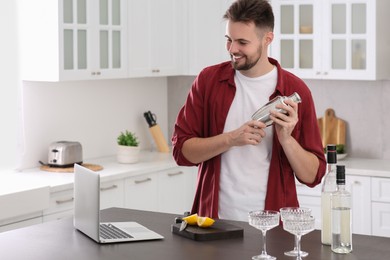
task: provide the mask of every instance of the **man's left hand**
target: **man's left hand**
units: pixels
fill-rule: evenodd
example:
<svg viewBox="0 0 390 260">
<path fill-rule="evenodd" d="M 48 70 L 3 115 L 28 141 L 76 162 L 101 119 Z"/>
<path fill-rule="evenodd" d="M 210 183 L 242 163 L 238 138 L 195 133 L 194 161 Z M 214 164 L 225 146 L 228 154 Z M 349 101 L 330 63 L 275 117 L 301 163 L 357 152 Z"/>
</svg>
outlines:
<svg viewBox="0 0 390 260">
<path fill-rule="evenodd" d="M 272 110 L 270 114 L 270 118 L 274 121 L 275 127 L 276 132 L 280 143 L 283 144 L 283 142 L 288 140 L 291 136 L 291 134 L 296 125 L 298 121 L 298 104 L 293 101 L 289 99 L 284 100 L 284 101 L 286 105 L 282 104 L 280 104 L 276 105 L 276 108 L 285 110 L 288 113 L 284 114 L 275 110 Z"/>
</svg>

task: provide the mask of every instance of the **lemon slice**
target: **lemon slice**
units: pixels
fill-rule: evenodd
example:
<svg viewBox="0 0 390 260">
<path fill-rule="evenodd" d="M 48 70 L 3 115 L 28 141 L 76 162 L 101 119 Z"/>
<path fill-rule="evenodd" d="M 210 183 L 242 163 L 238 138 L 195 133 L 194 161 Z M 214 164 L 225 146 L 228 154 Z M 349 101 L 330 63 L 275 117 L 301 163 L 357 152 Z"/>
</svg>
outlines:
<svg viewBox="0 0 390 260">
<path fill-rule="evenodd" d="M 182 218 L 182 220 L 185 220 L 183 221 L 187 222 L 187 224 L 192 225 L 197 225 L 198 216 L 195 212 L 195 214 L 193 214 L 189 216 Z"/>
<path fill-rule="evenodd" d="M 207 217 L 198 217 L 197 220 L 197 224 L 199 227 L 203 227 L 204 228 L 212 226 L 214 224 L 215 220 L 211 218 Z"/>
</svg>

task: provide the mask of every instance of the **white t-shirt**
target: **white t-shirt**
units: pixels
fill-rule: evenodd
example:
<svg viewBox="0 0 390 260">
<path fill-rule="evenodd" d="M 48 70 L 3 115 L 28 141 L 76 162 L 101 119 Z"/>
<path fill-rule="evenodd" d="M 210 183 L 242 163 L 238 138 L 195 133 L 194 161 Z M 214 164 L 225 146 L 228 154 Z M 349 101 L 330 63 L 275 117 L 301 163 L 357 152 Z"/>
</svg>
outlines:
<svg viewBox="0 0 390 260">
<path fill-rule="evenodd" d="M 248 221 L 248 211 L 263 209 L 267 187 L 270 162 L 272 151 L 272 127 L 266 127 L 266 137 L 257 145 L 236 146 L 222 154 L 221 163 L 220 188 L 219 195 L 219 218 L 226 219 Z M 265 75 L 255 78 L 249 78 L 243 75 L 238 71 L 235 73 L 236 93 L 228 114 L 224 128 L 224 132 L 228 132 L 238 128 L 251 119 L 251 115 L 258 109 L 269 101 L 269 96 L 274 92 L 277 81 L 277 71 L 275 67 L 272 71 Z"/>
</svg>

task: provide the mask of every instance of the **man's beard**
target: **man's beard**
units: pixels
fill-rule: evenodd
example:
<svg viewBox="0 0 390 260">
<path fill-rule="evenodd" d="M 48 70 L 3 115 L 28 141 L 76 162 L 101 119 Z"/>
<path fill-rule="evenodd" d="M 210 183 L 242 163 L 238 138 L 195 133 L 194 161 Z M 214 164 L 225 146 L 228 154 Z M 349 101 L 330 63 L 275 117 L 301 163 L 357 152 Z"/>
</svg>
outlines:
<svg viewBox="0 0 390 260">
<path fill-rule="evenodd" d="M 262 54 L 262 48 L 260 45 L 258 51 L 258 56 L 255 60 L 251 59 L 247 59 L 249 58 L 245 55 L 245 63 L 241 65 L 240 65 L 236 62 L 233 60 L 233 56 L 234 55 L 230 54 L 232 67 L 236 70 L 240 70 L 238 71 L 245 70 L 243 71 L 248 70 L 254 67 L 260 59 L 260 58 Z"/>
</svg>

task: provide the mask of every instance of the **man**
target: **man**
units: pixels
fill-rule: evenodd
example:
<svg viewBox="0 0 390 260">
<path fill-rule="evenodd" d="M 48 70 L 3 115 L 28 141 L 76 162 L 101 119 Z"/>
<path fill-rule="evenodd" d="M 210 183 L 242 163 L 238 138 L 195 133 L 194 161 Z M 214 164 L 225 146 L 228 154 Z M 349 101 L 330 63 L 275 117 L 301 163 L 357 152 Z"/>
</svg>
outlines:
<svg viewBox="0 0 390 260">
<path fill-rule="evenodd" d="M 206 68 L 195 79 L 187 99 L 177 118 L 172 139 L 173 145 L 173 156 L 178 164 L 190 166 L 198 165 L 199 169 L 197 187 L 192 212 L 202 216 L 246 221 L 249 210 L 263 209 L 278 210 L 283 206 L 299 206 L 295 185 L 295 178 L 312 188 L 320 183 L 325 172 L 326 166 L 314 105 L 310 91 L 302 80 L 282 69 L 277 61 L 267 56 L 268 48 L 273 39 L 274 16 L 270 4 L 264 0 L 236 0 L 226 12 L 224 17 L 227 21 L 226 30 L 226 47 L 231 57 L 231 62 L 226 62 Z M 270 117 L 274 122 L 273 127 L 266 127 L 264 123 L 249 119 L 254 112 L 271 99 L 277 96 L 289 96 L 296 91 L 300 96 L 303 102 L 298 105 L 289 99 L 285 101 L 286 105 L 277 105 L 288 113 L 286 115 L 273 110 Z"/>
</svg>

